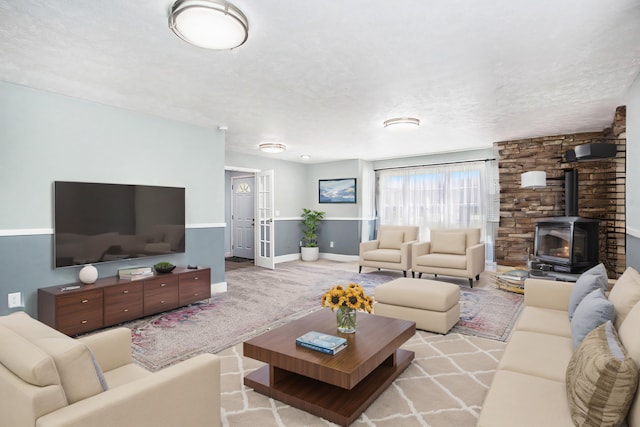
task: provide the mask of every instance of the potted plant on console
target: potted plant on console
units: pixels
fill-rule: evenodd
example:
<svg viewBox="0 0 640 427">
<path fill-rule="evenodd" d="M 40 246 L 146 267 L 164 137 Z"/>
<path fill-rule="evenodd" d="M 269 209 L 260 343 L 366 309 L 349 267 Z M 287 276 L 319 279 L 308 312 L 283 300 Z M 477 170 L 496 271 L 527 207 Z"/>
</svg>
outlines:
<svg viewBox="0 0 640 427">
<path fill-rule="evenodd" d="M 309 210 L 310 209 L 303 208 L 302 220 L 303 230 L 303 235 L 301 251 L 301 259 L 304 261 L 316 261 L 319 256 L 319 250 L 317 242 L 317 231 L 320 221 L 324 218 L 325 212 Z"/>
</svg>

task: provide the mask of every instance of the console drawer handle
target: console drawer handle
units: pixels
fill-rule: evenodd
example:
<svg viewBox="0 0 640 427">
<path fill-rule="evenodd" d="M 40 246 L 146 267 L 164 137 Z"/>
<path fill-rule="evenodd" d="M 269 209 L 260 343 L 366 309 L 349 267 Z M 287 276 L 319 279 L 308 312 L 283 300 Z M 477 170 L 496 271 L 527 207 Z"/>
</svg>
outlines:
<svg viewBox="0 0 640 427">
<path fill-rule="evenodd" d="M 89 300 L 87 299 L 83 300 L 82 299 L 81 303 L 84 304 L 89 302 Z"/>
<path fill-rule="evenodd" d="M 160 303 L 163 304 L 166 302 L 163 300 L 161 300 Z"/>
<path fill-rule="evenodd" d="M 124 309 L 123 312 L 125 312 L 125 313 L 129 311 L 128 309 Z"/>
<path fill-rule="evenodd" d="M 159 286 L 164 287 L 167 285 L 164 283 L 163 283 Z"/>
<path fill-rule="evenodd" d="M 82 319 L 81 324 L 85 324 L 89 322 L 87 320 L 83 320 Z"/>
<path fill-rule="evenodd" d="M 130 292 L 128 290 L 124 290 L 123 293 L 123 294 L 127 294 Z"/>
<path fill-rule="evenodd" d="M 198 293 L 194 293 L 194 296 L 198 296 L 199 294 Z"/>
<path fill-rule="evenodd" d="M 194 280 L 199 280 L 199 278 L 198 277 L 194 277 Z"/>
</svg>

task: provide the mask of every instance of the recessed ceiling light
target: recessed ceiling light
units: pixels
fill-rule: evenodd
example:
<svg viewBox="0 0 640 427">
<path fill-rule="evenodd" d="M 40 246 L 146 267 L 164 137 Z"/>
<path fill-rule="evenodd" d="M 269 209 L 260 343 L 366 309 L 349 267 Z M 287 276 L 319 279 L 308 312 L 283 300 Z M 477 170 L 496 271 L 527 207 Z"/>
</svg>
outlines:
<svg viewBox="0 0 640 427">
<path fill-rule="evenodd" d="M 391 127 L 394 129 L 413 129 L 417 128 L 420 124 L 420 120 L 416 118 L 403 117 L 401 118 L 394 118 L 386 120 L 383 123 L 384 127 L 387 128 Z"/>
<path fill-rule="evenodd" d="M 304 160 L 308 160 L 311 159 L 311 156 L 306 154 L 304 154 L 299 157 Z"/>
<path fill-rule="evenodd" d="M 169 22 L 170 29 L 180 38 L 193 45 L 209 49 L 232 49 L 243 44 L 248 39 L 248 21 L 245 15 L 236 7 L 226 1 L 218 0 L 176 0 L 170 9 Z"/>
<path fill-rule="evenodd" d="M 259 150 L 266 153 L 280 153 L 285 151 L 287 147 L 283 144 L 277 143 L 262 143 L 260 144 L 259 145 Z"/>
</svg>

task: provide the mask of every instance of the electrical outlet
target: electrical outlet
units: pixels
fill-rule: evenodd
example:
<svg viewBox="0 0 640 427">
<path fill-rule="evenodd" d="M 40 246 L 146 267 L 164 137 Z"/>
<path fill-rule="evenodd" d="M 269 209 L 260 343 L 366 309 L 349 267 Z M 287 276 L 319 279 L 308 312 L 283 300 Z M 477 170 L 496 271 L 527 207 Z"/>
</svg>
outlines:
<svg viewBox="0 0 640 427">
<path fill-rule="evenodd" d="M 333 248 L 334 246 L 334 242 L 332 241 L 330 241 L 330 248 Z"/>
<path fill-rule="evenodd" d="M 21 292 L 14 292 L 16 293 L 12 293 L 8 294 L 8 308 L 24 307 L 23 306 Z"/>
</svg>

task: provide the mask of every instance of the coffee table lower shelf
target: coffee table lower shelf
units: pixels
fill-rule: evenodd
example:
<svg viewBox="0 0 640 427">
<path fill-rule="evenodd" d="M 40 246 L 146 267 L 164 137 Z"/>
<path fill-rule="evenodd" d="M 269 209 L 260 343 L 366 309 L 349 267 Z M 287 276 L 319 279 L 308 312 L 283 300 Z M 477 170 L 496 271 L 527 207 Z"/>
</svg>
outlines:
<svg viewBox="0 0 640 427">
<path fill-rule="evenodd" d="M 307 377 L 275 368 L 280 379 L 271 387 L 270 382 L 270 366 L 266 365 L 244 377 L 244 385 L 254 389 L 255 391 L 343 426 L 347 426 L 354 422 L 358 417 L 408 366 L 415 357 L 414 352 L 401 349 L 397 349 L 395 355 L 395 365 L 383 363 L 366 377 L 351 390 L 342 388 Z"/>
</svg>

